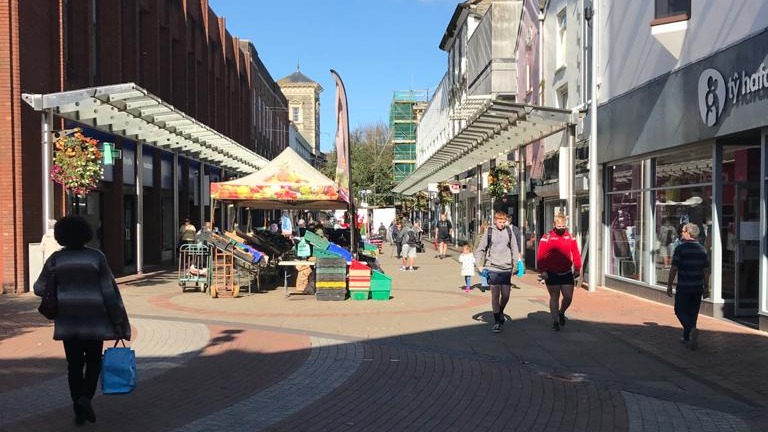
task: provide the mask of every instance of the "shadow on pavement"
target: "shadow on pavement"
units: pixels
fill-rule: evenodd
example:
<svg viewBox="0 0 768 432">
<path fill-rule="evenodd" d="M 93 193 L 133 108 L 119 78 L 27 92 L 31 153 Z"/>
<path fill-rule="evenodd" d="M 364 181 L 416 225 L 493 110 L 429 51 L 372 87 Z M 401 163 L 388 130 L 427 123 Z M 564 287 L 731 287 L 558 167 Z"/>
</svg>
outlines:
<svg viewBox="0 0 768 432">
<path fill-rule="evenodd" d="M 471 430 L 475 431 L 544 430 L 626 431 L 634 421 L 666 431 L 665 422 L 682 421 L 694 430 L 717 423 L 719 430 L 766 430 L 768 401 L 764 384 L 768 379 L 768 338 L 760 335 L 702 331 L 700 349 L 695 352 L 676 342 L 681 330 L 649 321 L 641 326 L 570 319 L 562 332 L 550 331 L 550 314 L 540 311 L 507 321 L 500 335 L 489 332 L 490 310 L 471 315 L 476 324 L 356 342 L 335 341 L 306 348 L 309 336 L 315 342 L 334 337 L 313 332 L 306 336 L 245 324 L 212 323 L 208 342 L 202 349 L 174 357 L 139 357 L 140 372 L 138 389 L 128 396 L 99 396 L 93 401 L 99 421 L 88 430 L 132 431 L 209 430 L 339 431 L 344 430 Z M 28 334 L 50 325 L 29 311 L 37 302 L 26 299 L 1 303 L 3 328 L 13 327 L 13 316 L 31 315 L 16 332 L 4 333 L 0 349 L 0 405 L 4 406 L 0 430 L 13 431 L 76 429 L 65 390 L 65 366 L 61 344 L 50 340 L 29 344 Z M 18 403 L 29 399 L 43 401 L 29 406 Z"/>
</svg>

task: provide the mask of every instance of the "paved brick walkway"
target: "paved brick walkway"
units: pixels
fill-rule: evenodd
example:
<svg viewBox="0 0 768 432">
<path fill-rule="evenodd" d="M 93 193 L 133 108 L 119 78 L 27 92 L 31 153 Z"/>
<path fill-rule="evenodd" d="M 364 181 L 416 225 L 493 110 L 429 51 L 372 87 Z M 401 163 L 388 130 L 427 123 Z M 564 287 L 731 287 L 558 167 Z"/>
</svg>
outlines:
<svg viewBox="0 0 768 432">
<path fill-rule="evenodd" d="M 284 298 L 281 288 L 233 299 L 212 299 L 198 292 L 181 293 L 173 273 L 153 275 L 151 279 L 127 281 L 121 286 L 136 334 L 132 345 L 138 354 L 139 386 L 130 396 L 97 396 L 93 403 L 99 420 L 88 430 L 131 431 L 376 431 L 380 430 L 531 431 L 757 431 L 768 430 L 768 398 L 764 384 L 768 379 L 768 336 L 725 321 L 701 317 L 701 348 L 694 353 L 678 342 L 679 329 L 671 308 L 605 289 L 592 293 L 577 291 L 567 327 L 560 333 L 550 332 L 546 291 L 527 274 L 513 291 L 503 332 L 497 335 L 489 331 L 489 294 L 460 291 L 459 265 L 454 259 L 438 260 L 428 253 L 417 256 L 417 272 L 399 272 L 387 249 L 381 261 L 393 279 L 393 298 L 386 302 L 319 302 L 310 296 Z M 52 431 L 83 429 L 73 426 L 61 344 L 51 340 L 51 325 L 36 314 L 36 297 L 0 295 L 0 431 Z"/>
</svg>

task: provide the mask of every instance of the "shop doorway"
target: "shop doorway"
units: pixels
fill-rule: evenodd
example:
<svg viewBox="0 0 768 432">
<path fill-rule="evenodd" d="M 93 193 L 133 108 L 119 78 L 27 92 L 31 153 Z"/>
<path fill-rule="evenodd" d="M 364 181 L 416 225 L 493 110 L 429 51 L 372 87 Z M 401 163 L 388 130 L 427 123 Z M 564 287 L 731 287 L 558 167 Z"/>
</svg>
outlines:
<svg viewBox="0 0 768 432">
<path fill-rule="evenodd" d="M 733 315 L 738 317 L 756 316 L 758 311 L 760 238 L 760 146 L 750 146 L 733 149 L 723 148 L 723 220 L 721 237 L 723 241 L 722 296 L 724 300 L 733 302 Z"/>
<path fill-rule="evenodd" d="M 123 243 L 124 271 L 127 273 L 131 273 L 135 272 L 135 256 L 136 250 L 135 246 L 136 234 L 136 223 L 135 196 L 127 195 L 123 197 L 123 220 L 124 224 L 123 229 Z"/>
</svg>

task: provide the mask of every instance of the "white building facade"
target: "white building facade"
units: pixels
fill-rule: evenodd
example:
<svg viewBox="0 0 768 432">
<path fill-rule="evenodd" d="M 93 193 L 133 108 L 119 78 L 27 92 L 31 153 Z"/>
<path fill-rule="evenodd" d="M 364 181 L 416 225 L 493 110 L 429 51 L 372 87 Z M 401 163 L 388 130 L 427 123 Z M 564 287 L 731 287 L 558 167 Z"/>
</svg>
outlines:
<svg viewBox="0 0 768 432">
<path fill-rule="evenodd" d="M 768 307 L 766 296 L 768 281 L 768 258 L 766 236 L 766 150 L 768 134 L 768 8 L 764 2 L 736 0 L 730 2 L 706 1 L 629 2 L 614 0 L 602 0 L 596 5 L 599 30 L 598 75 L 599 92 L 598 127 L 599 163 L 604 170 L 604 233 L 602 265 L 605 270 L 604 285 L 664 302 L 670 255 L 674 250 L 678 227 L 685 222 L 697 223 L 702 231 L 699 239 L 710 252 L 712 266 L 711 297 L 703 302 L 702 313 L 741 319 L 763 329 L 768 328 Z"/>
</svg>

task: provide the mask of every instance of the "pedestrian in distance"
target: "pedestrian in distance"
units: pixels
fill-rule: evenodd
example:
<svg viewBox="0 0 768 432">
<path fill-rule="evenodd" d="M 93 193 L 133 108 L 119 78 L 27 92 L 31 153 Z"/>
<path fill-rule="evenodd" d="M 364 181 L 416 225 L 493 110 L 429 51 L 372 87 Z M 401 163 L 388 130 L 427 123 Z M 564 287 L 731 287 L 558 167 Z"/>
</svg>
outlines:
<svg viewBox="0 0 768 432">
<path fill-rule="evenodd" d="M 511 285 L 511 279 L 519 252 L 517 241 L 507 223 L 507 213 L 498 210 L 494 215 L 494 223 L 488 230 L 486 235 L 481 236 L 479 245 L 475 252 L 476 263 L 482 263 L 483 271 L 487 271 L 491 294 L 491 304 L 494 317 L 494 323 L 492 327 L 492 332 L 499 333 L 505 321 L 504 309 L 509 300 Z"/>
<path fill-rule="evenodd" d="M 447 250 L 447 244 L 450 243 L 453 233 L 452 223 L 447 219 L 447 215 L 444 213 L 440 213 L 439 220 L 436 224 L 435 231 L 435 237 L 439 243 L 438 250 L 438 255 L 440 259 L 445 258 Z"/>
<path fill-rule="evenodd" d="M 177 238 L 179 247 L 186 244 L 194 244 L 196 241 L 197 230 L 195 226 L 191 223 L 190 219 L 187 217 L 179 228 Z"/>
<path fill-rule="evenodd" d="M 483 236 L 488 231 L 489 225 L 487 221 L 483 220 L 478 231 L 475 244 L 475 250 L 476 250 Z M 478 272 L 480 279 L 480 291 L 484 293 L 485 291 L 489 289 L 488 279 L 487 276 L 487 272 Z"/>
<path fill-rule="evenodd" d="M 575 281 L 580 275 L 582 261 L 576 240 L 569 233 L 566 226 L 566 216 L 562 213 L 558 213 L 554 219 L 554 226 L 552 230 L 541 238 L 537 257 L 540 273 L 540 277 L 545 283 L 550 297 L 549 302 L 550 312 L 553 320 L 552 331 L 558 331 L 566 325 L 567 320 L 564 313 L 572 303 Z M 562 294 L 562 303 L 559 301 Z"/>
<path fill-rule="evenodd" d="M 34 285 L 35 294 L 42 297 L 48 283 L 55 286 L 58 305 L 54 323 L 53 340 L 62 340 L 66 358 L 69 389 L 75 415 L 75 423 L 95 422 L 96 418 L 91 402 L 95 393 L 101 369 L 103 340 L 131 339 L 131 330 L 127 314 L 119 291 L 105 257 L 101 251 L 85 246 L 93 238 L 93 232 L 87 221 L 79 216 L 67 216 L 58 221 L 54 228 L 55 238 L 64 248 L 54 253 L 45 263 L 43 271 Z"/>
<path fill-rule="evenodd" d="M 401 222 L 397 221 L 392 229 L 392 242 L 395 248 L 393 252 L 397 259 L 401 259 L 402 238 L 402 234 L 401 232 L 403 228 Z"/>
<path fill-rule="evenodd" d="M 476 265 L 476 259 L 472 251 L 472 247 L 469 243 L 465 243 L 462 247 L 462 253 L 459 257 L 459 261 L 461 264 L 461 274 L 464 278 L 465 288 L 465 292 L 469 293 L 471 290 L 471 283 L 472 275 L 474 274 Z"/>
<path fill-rule="evenodd" d="M 698 240 L 700 232 L 698 225 L 693 223 L 686 223 L 681 230 L 682 242 L 675 248 L 670 270 L 667 286 L 667 295 L 672 297 L 675 277 L 677 277 L 677 284 L 674 296 L 674 311 L 683 328 L 682 342 L 688 344 L 691 350 L 696 350 L 698 346 L 698 337 L 697 320 L 702 298 L 708 298 L 710 294 L 709 285 L 709 273 L 710 263 L 707 251 Z"/>
<path fill-rule="evenodd" d="M 386 241 L 387 231 L 387 229 L 382 222 L 379 227 L 378 229 L 378 233 L 382 240 L 382 241 Z"/>
<path fill-rule="evenodd" d="M 419 241 L 419 236 L 418 227 L 408 224 L 401 230 L 401 249 L 402 265 L 399 270 L 408 271 L 415 271 L 414 263 L 417 253 L 417 249 Z"/>
</svg>

